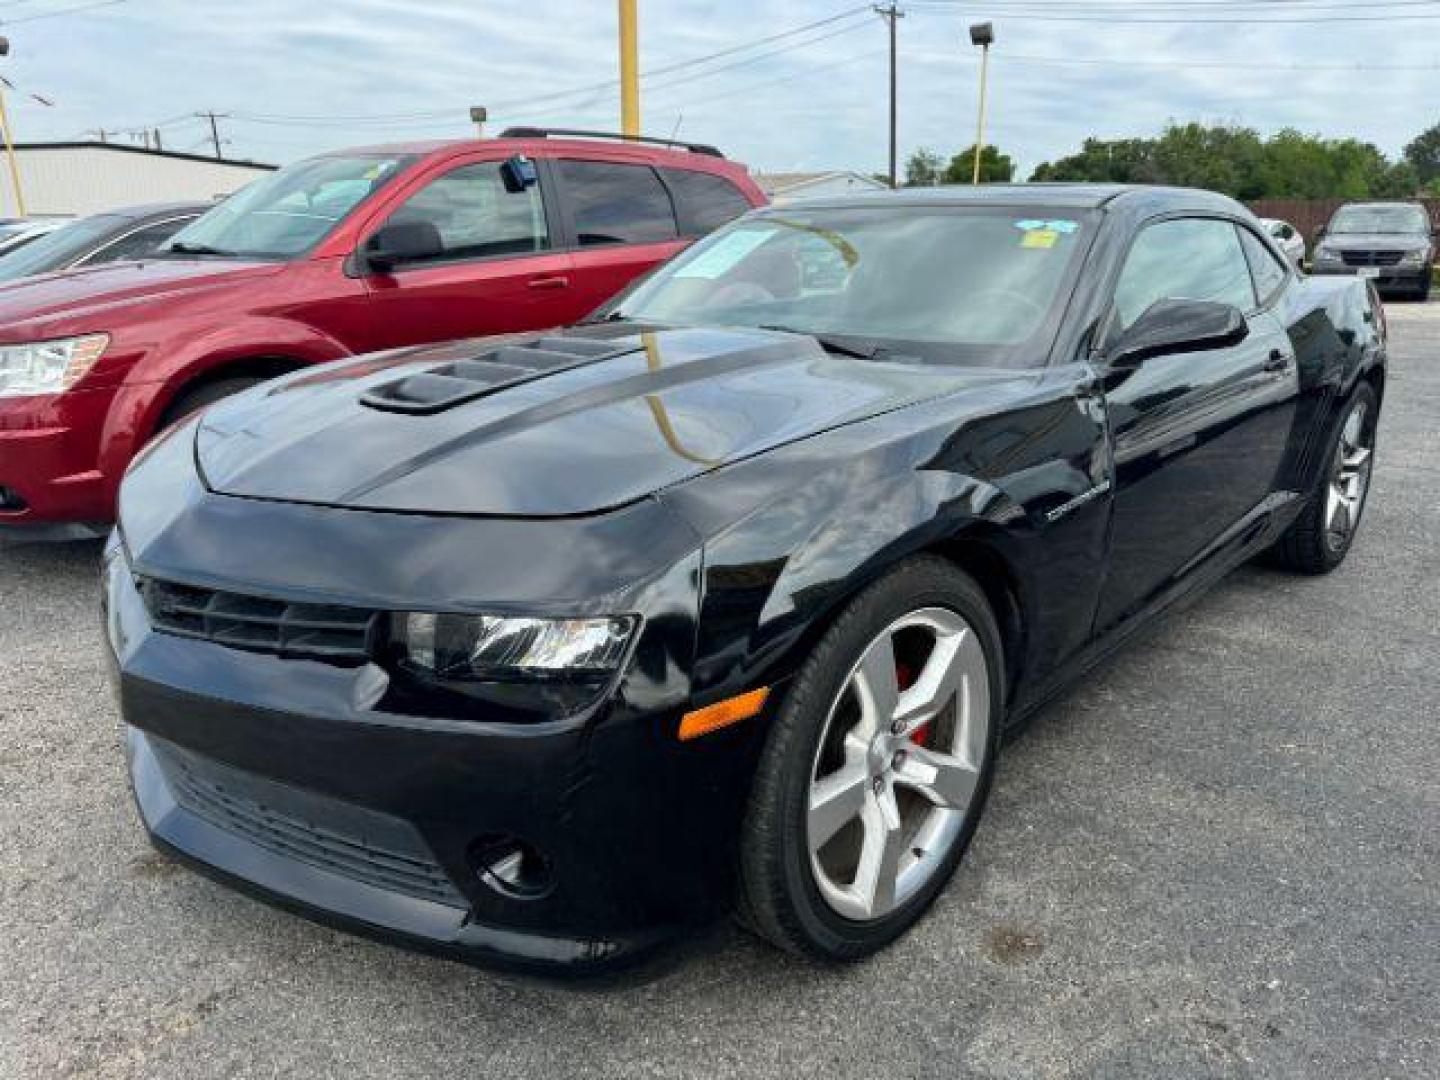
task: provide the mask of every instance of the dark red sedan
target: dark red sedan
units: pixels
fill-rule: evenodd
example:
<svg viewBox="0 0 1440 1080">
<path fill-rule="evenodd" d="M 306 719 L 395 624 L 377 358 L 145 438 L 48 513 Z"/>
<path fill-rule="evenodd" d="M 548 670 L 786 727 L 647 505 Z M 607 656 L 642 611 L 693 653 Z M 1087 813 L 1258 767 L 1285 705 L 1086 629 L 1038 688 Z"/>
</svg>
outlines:
<svg viewBox="0 0 1440 1080">
<path fill-rule="evenodd" d="M 180 232 L 154 258 L 33 278 L 0 287 L 0 534 L 84 534 L 112 518 L 116 489 L 127 465 L 145 442 L 178 417 L 270 376 L 351 355 L 456 338 L 532 330 L 574 322 L 698 236 L 766 200 L 745 169 L 706 146 L 584 137 L 584 133 L 516 129 L 494 140 L 397 145 L 343 151 L 298 162 L 246 188 Z"/>
</svg>

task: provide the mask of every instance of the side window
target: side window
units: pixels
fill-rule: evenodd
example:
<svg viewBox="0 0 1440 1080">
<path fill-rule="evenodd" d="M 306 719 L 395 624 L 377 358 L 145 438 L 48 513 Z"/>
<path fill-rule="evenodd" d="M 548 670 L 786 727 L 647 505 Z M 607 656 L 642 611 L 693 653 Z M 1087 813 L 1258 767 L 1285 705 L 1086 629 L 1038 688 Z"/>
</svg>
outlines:
<svg viewBox="0 0 1440 1080">
<path fill-rule="evenodd" d="M 136 260 L 152 254 L 157 247 L 193 220 L 194 216 L 164 221 L 140 229 L 102 248 L 83 261 L 83 265 L 95 265 L 118 261 Z"/>
<path fill-rule="evenodd" d="M 561 159 L 557 164 L 565 197 L 571 208 L 578 241 L 581 246 L 622 243 L 660 242 L 677 238 L 678 234 L 674 212 L 669 196 L 654 171 L 649 166 Z"/>
<path fill-rule="evenodd" d="M 411 196 L 390 217 L 388 222 L 421 222 L 433 226 L 441 243 L 442 253 L 422 261 L 429 262 L 533 253 L 549 247 L 548 231 L 539 184 L 531 185 L 518 192 L 508 191 L 502 177 L 502 162 L 487 162 L 461 166 L 442 175 Z"/>
<path fill-rule="evenodd" d="M 1253 277 L 1255 292 L 1262 306 L 1270 301 L 1287 278 L 1287 270 L 1279 262 L 1267 246 L 1248 229 L 1236 226 Z"/>
<path fill-rule="evenodd" d="M 663 169 L 664 179 L 675 199 L 681 235 L 701 236 L 749 211 L 752 205 L 734 184 L 720 176 L 679 169 Z"/>
<path fill-rule="evenodd" d="M 1146 227 L 1135 240 L 1116 285 L 1115 298 L 1119 330 L 1130 327 L 1153 303 L 1165 299 L 1207 300 L 1231 304 L 1247 313 L 1256 306 L 1250 271 L 1233 225 L 1225 220 L 1195 218 L 1164 221 Z"/>
</svg>

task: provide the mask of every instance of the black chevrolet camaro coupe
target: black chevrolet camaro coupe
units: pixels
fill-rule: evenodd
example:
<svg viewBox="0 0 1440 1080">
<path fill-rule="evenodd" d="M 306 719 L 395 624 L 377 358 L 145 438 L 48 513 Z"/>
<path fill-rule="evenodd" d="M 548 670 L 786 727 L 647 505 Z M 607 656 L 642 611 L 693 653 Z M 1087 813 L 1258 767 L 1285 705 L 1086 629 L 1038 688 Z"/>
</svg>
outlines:
<svg viewBox="0 0 1440 1080">
<path fill-rule="evenodd" d="M 161 436 L 129 473 L 105 564 L 107 621 L 139 810 L 156 844 L 228 882 L 313 916 L 470 959 L 576 970 L 622 962 L 730 909 L 772 943 L 820 958 L 855 958 L 888 944 L 918 919 L 956 869 L 982 814 L 1003 734 L 1152 620 L 1259 553 L 1307 573 L 1330 571 L 1346 557 L 1364 506 L 1386 369 L 1384 316 L 1367 281 L 1300 278 L 1242 206 L 1206 192 L 1120 187 L 1019 186 L 884 193 L 756 211 L 694 246 L 583 324 L 563 331 L 404 349 L 308 370 L 232 398 Z"/>
</svg>

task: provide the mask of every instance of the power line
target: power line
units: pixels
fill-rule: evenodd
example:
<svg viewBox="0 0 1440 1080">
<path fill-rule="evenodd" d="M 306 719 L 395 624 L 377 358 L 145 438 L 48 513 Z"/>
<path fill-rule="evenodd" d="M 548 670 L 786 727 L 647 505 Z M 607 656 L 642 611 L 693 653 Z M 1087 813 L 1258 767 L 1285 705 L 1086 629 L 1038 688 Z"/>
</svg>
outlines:
<svg viewBox="0 0 1440 1080">
<path fill-rule="evenodd" d="M 128 0 L 97 0 L 95 2 L 22 16 L 18 18 L 0 20 L 0 25 L 11 26 L 46 19 L 85 12 L 128 2 Z"/>
<path fill-rule="evenodd" d="M 1042 11 L 1014 11 L 1007 9 L 1002 12 L 1005 19 L 1021 21 L 1147 25 L 1308 25 L 1334 23 L 1355 24 L 1370 24 L 1440 19 L 1440 12 L 1414 13 L 1405 12 L 1386 15 L 1324 15 L 1309 17 L 1283 17 L 1229 16 L 1197 18 L 1176 15 L 1134 17 L 1115 11 L 1091 11 L 1077 14 Z M 936 0 L 911 0 L 911 6 L 936 11 L 947 8 L 958 13 L 957 4 Z"/>
</svg>

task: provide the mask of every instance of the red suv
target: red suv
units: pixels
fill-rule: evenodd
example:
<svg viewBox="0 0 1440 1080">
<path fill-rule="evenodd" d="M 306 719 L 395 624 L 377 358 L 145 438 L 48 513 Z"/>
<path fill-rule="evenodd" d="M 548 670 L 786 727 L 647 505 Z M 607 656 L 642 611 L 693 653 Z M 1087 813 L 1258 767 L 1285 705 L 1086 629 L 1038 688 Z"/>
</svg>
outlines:
<svg viewBox="0 0 1440 1080">
<path fill-rule="evenodd" d="M 177 234 L 154 258 L 28 279 L 0 288 L 0 536 L 21 530 L 80 535 L 112 517 L 115 492 L 129 460 L 154 433 L 182 415 L 263 379 L 307 365 L 410 344 L 544 328 L 573 322 L 698 236 L 766 200 L 745 169 L 707 146 L 595 137 L 593 133 L 513 129 L 492 140 L 388 146 L 337 152 L 295 163 L 247 187 Z"/>
</svg>

